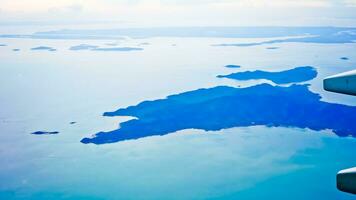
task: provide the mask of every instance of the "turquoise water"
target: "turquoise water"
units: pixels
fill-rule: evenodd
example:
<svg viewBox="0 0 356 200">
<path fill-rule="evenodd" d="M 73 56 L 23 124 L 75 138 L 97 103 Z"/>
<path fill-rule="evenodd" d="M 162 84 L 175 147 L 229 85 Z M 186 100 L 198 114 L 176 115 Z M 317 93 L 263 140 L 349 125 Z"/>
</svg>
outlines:
<svg viewBox="0 0 356 200">
<path fill-rule="evenodd" d="M 136 104 L 143 101 L 163 98 L 168 95 L 221 85 L 246 87 L 265 82 L 274 85 L 271 81 L 261 80 L 239 81 L 215 78 L 217 75 L 249 70 L 285 70 L 300 66 L 314 66 L 318 71 L 318 77 L 310 82 L 310 90 L 321 95 L 323 101 L 356 106 L 355 98 L 322 91 L 322 78 L 336 73 L 354 69 L 356 59 L 355 44 L 323 44 L 289 43 L 278 44 L 279 49 L 269 50 L 264 46 L 238 47 L 215 47 L 211 44 L 260 42 L 268 39 L 194 38 L 158 38 L 111 40 L 65 40 L 1 39 L 8 46 L 0 47 L 0 111 L 0 199 L 259 199 L 263 198 L 284 199 L 353 199 L 353 196 L 337 191 L 335 184 L 335 175 L 339 169 L 356 166 L 355 152 L 356 142 L 355 138 L 340 138 L 328 130 L 318 132 L 307 129 L 257 126 L 225 129 L 220 131 L 184 130 L 164 136 L 156 136 L 104 145 L 81 144 L 80 140 L 98 132 L 116 130 L 119 122 L 127 121 L 130 117 L 102 117 L 103 113 Z M 143 51 L 122 52 L 70 51 L 70 47 L 83 44 L 105 47 L 106 43 L 117 43 L 121 46 L 145 48 Z M 30 135 L 37 130 L 60 131 L 58 135 Z M 50 46 L 58 51 L 30 51 L 36 46 Z M 240 69 L 231 69 L 223 67 L 230 64 L 241 65 Z M 347 61 L 338 58 L 349 57 Z M 147 42 L 151 45 L 139 46 Z M 21 51 L 11 51 L 18 47 Z"/>
</svg>

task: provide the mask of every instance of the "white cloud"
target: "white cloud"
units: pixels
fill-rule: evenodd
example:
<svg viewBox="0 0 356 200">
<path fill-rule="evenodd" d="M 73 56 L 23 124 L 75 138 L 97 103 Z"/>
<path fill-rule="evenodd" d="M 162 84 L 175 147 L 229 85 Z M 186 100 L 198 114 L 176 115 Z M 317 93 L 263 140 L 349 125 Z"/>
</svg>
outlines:
<svg viewBox="0 0 356 200">
<path fill-rule="evenodd" d="M 28 20 L 69 21 L 87 21 L 110 20 L 129 21 L 138 26 L 144 25 L 149 26 L 163 25 L 167 26 L 202 25 L 346 25 L 356 25 L 356 11 L 352 6 L 356 6 L 356 0 L 347 0 L 343 1 L 331 0 L 63 0 L 59 1 L 37 0 L 0 0 L 0 9 L 2 9 L 0 23 L 9 20 Z"/>
<path fill-rule="evenodd" d="M 352 7 L 356 7 L 356 0 L 345 0 L 344 3 L 346 6 Z"/>
<path fill-rule="evenodd" d="M 52 7 L 48 9 L 48 12 L 59 14 L 71 14 L 69 13 L 77 14 L 83 11 L 83 6 L 79 4 L 72 4 L 74 5 L 59 7 Z"/>
</svg>

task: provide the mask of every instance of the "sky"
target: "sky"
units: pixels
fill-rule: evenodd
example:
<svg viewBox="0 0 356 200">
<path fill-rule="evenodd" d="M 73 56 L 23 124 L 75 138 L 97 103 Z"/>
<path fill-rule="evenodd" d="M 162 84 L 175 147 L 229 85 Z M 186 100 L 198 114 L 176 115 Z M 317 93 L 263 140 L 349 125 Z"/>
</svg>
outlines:
<svg viewBox="0 0 356 200">
<path fill-rule="evenodd" d="M 356 0 L 59 0 L 55 1 L 43 0 L 0 0 L 0 25 L 27 25 L 60 24 L 114 24 L 121 27 L 145 27 L 168 26 L 351 26 L 356 27 Z"/>
</svg>

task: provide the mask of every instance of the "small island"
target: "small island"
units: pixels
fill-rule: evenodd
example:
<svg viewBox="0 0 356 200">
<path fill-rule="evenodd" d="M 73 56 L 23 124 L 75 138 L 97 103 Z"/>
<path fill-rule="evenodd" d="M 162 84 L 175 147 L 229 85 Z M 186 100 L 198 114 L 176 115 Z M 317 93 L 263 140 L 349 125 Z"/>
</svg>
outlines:
<svg viewBox="0 0 356 200">
<path fill-rule="evenodd" d="M 104 45 L 111 46 L 118 46 L 118 43 L 107 43 Z"/>
<path fill-rule="evenodd" d="M 226 78 L 244 81 L 242 80 L 247 80 L 264 79 L 269 80 L 275 83 L 276 84 L 287 84 L 292 83 L 303 82 L 308 81 L 313 79 L 317 76 L 317 72 L 314 67 L 308 66 L 304 66 L 302 67 L 296 67 L 296 68 L 283 71 L 276 72 L 272 72 L 259 70 L 253 71 L 249 71 L 233 73 L 228 75 L 219 75 L 216 77 L 221 78 Z"/>
<path fill-rule="evenodd" d="M 119 52 L 128 51 L 139 51 L 143 50 L 143 48 L 127 47 L 118 47 L 116 48 L 95 48 L 90 50 L 95 51 L 121 51 Z"/>
<path fill-rule="evenodd" d="M 339 59 L 344 60 L 349 60 L 349 58 L 347 57 L 342 57 Z"/>
<path fill-rule="evenodd" d="M 138 51 L 143 50 L 143 48 L 127 47 L 110 47 L 108 48 L 96 46 L 96 45 L 81 44 L 79 45 L 70 47 L 69 50 L 77 51 L 82 50 L 100 51 L 122 51 L 120 52 L 127 51 Z M 113 44 L 108 44 L 106 45 L 113 46 L 117 46 Z"/>
<path fill-rule="evenodd" d="M 47 51 L 56 51 L 56 49 L 51 47 L 45 46 L 39 46 L 37 47 L 31 48 L 31 50 L 36 51 L 42 51 L 40 50 L 44 51 L 42 50 Z"/>
<path fill-rule="evenodd" d="M 140 46 L 146 46 L 151 44 L 147 42 L 143 42 L 138 44 Z"/>
<path fill-rule="evenodd" d="M 49 131 L 35 131 L 37 132 L 33 132 L 30 134 L 39 135 L 48 135 L 59 134 L 59 132 L 57 131 L 47 132 Z"/>
<path fill-rule="evenodd" d="M 77 51 L 80 50 L 89 50 L 94 49 L 99 47 L 95 45 L 81 44 L 79 45 L 70 47 L 69 50 Z"/>
<path fill-rule="evenodd" d="M 239 65 L 226 65 L 225 68 L 241 68 L 241 66 Z"/>
</svg>

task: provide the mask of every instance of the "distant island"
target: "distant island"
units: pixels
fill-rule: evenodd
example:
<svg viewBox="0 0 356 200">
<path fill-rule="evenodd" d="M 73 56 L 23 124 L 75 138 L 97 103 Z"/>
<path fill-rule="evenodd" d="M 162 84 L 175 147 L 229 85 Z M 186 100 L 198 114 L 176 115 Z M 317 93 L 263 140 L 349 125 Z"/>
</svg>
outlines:
<svg viewBox="0 0 356 200">
<path fill-rule="evenodd" d="M 46 131 L 37 131 L 30 134 L 39 135 L 48 135 L 59 134 L 59 132 L 57 131 L 50 132 Z"/>
<path fill-rule="evenodd" d="M 143 42 L 138 44 L 140 46 L 146 46 L 151 44 L 147 42 Z"/>
<path fill-rule="evenodd" d="M 118 43 L 107 43 L 104 45 L 111 46 L 118 46 Z"/>
<path fill-rule="evenodd" d="M 207 131 L 215 131 L 228 128 L 252 126 L 261 125 L 273 127 L 286 127 L 307 128 L 318 131 L 323 130 L 331 130 L 339 136 L 352 136 L 356 137 L 356 107 L 332 103 L 323 102 L 318 94 L 313 93 L 309 90 L 308 85 L 294 85 L 287 87 L 274 86 L 267 84 L 262 84 L 245 88 L 238 88 L 223 86 L 205 89 L 200 89 L 169 96 L 167 98 L 150 101 L 145 101 L 135 106 L 120 109 L 116 111 L 104 113 L 104 116 L 132 116 L 138 118 L 121 123 L 119 129 L 107 132 L 99 132 L 93 137 L 81 139 L 81 142 L 85 144 L 91 143 L 98 144 L 112 143 L 122 141 L 157 135 L 164 135 L 186 129 L 199 129 Z"/>
<path fill-rule="evenodd" d="M 278 47 L 267 47 L 266 49 L 271 50 L 275 50 L 280 48 Z"/>
<path fill-rule="evenodd" d="M 75 29 L 71 30 L 69 29 L 40 32 L 26 35 L 10 34 L 6 34 L 0 35 L 0 38 L 22 38 L 45 39 L 89 39 L 120 40 L 125 40 L 126 37 L 135 38 L 164 37 L 204 37 L 227 38 L 276 38 L 274 39 L 266 39 L 266 41 L 253 43 L 231 43 L 215 44 L 212 46 L 238 46 L 243 47 L 259 45 L 292 42 L 330 44 L 353 43 L 356 41 L 356 28 L 348 27 L 276 27 L 274 26 L 270 27 L 266 26 L 264 27 L 167 27 L 145 28 L 133 28 L 111 29 Z"/>
<path fill-rule="evenodd" d="M 225 68 L 241 68 L 241 66 L 239 65 L 226 65 Z"/>
<path fill-rule="evenodd" d="M 238 80 L 245 80 L 262 79 L 266 79 L 271 81 L 277 84 L 286 84 L 291 83 L 302 82 L 314 79 L 317 75 L 317 71 L 313 67 L 309 66 L 305 66 L 301 67 L 297 67 L 293 69 L 277 72 L 271 72 L 259 70 L 253 71 L 249 71 L 233 73 L 228 75 L 219 75 L 216 77 L 221 78 L 226 78 Z"/>
<path fill-rule="evenodd" d="M 79 45 L 73 46 L 68 49 L 71 50 L 76 51 L 83 50 L 100 51 L 138 51 L 143 50 L 143 48 L 127 47 L 111 47 L 109 48 L 96 46 L 96 45 L 81 44 Z M 117 45 L 111 44 L 108 45 L 111 46 L 115 46 Z"/>
<path fill-rule="evenodd" d="M 347 57 L 342 57 L 339 59 L 344 60 L 349 60 L 349 58 Z"/>
<path fill-rule="evenodd" d="M 278 39 L 268 40 L 260 42 L 244 43 L 230 43 L 214 44 L 211 46 L 224 47 L 234 47 L 232 46 L 241 47 L 245 47 L 261 45 L 281 43 L 305 43 L 328 44 L 338 44 L 351 43 L 355 43 L 356 39 L 356 29 L 352 28 L 348 30 L 341 30 L 337 28 L 330 28 L 329 30 L 321 28 L 319 33 L 319 31 L 313 32 L 317 34 L 312 34 L 313 31 L 309 32 L 310 33 L 306 32 L 297 37 L 293 37 L 285 39 Z M 316 28 L 315 27 L 314 31 L 318 29 Z"/>
<path fill-rule="evenodd" d="M 0 44 L 0 47 L 8 46 L 6 44 Z"/>
<path fill-rule="evenodd" d="M 35 47 L 30 49 L 36 51 L 41 50 L 52 51 L 56 51 L 56 49 L 51 47 L 45 46 L 38 46 L 40 47 Z"/>
<path fill-rule="evenodd" d="M 13 51 L 20 51 L 20 49 L 16 48 L 14 49 L 11 50 Z"/>
<path fill-rule="evenodd" d="M 68 49 L 71 50 L 76 51 L 81 50 L 89 50 L 94 49 L 99 47 L 95 45 L 81 44 L 79 45 L 73 46 Z"/>
<path fill-rule="evenodd" d="M 144 50 L 143 48 L 127 47 L 119 47 L 115 48 L 98 48 L 90 49 L 93 51 L 139 51 Z"/>
</svg>

